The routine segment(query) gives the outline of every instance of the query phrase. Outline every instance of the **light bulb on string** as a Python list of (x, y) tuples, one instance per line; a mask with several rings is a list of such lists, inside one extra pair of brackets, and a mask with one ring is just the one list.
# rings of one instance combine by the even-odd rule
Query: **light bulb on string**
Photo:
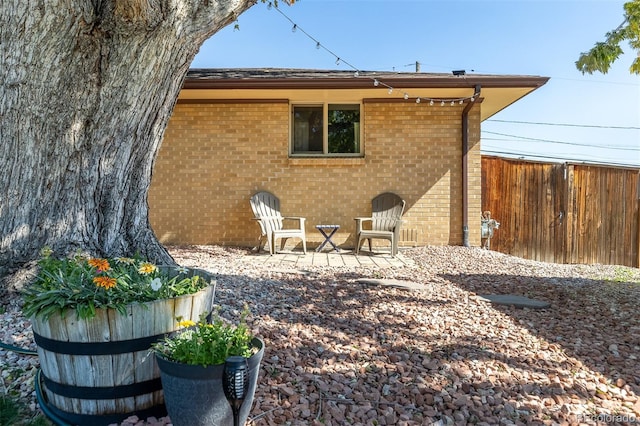
[[(436, 101), (442, 106), (449, 102), (451, 106), (455, 106), (456, 102), (462, 105), (468, 100), (472, 103), (476, 100), (476, 96), (480, 93), (475, 93), (471, 97), (467, 98), (442, 99), (426, 97), (424, 100), (429, 102), (430, 107), (434, 105)], [(354, 70), (354, 77), (359, 77), (360, 75), (358, 70), (348, 62), (342, 61), (341, 58), (336, 55), (321, 44), (321, 42), (312, 37), (301, 28), (301, 32), (313, 41), (316, 42), (316, 49), (324, 48), (326, 50), (336, 58), (335, 63), (336, 65), (340, 65), (341, 61)], [(267, 4), (267, 9), (270, 10), (275, 7), (277, 11), (293, 24), (292, 29), (291, 27), (292, 32), (296, 32), (299, 26), (295, 23), (278, 8), (277, 2), (270, 0), (266, 0)], [(375, 87), (379, 87), (381, 85), (388, 88), (388, 94), (390, 95), (394, 92), (394, 88), (385, 83), (380, 81), (377, 79), (373, 79), (373, 83)], [(410, 99), (410, 95), (406, 92), (401, 92), (405, 100)], [(423, 99), (419, 97), (415, 97), (416, 104), (420, 104)]]

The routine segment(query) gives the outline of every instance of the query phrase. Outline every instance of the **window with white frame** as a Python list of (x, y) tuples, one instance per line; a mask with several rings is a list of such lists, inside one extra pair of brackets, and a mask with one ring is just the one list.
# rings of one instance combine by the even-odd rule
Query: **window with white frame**
[(336, 104), (326, 103), (324, 104), (296, 104), (291, 107), (292, 118), (291, 123), (291, 155), (358, 156), (362, 154), (361, 145), (360, 122), (360, 104)]

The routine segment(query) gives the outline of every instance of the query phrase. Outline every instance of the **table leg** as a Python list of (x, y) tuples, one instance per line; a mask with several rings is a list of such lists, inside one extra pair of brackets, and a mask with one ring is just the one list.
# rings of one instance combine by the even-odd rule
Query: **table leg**
[(318, 252), (322, 250), (327, 243), (328, 243), (334, 248), (336, 252), (340, 252), (337, 246), (331, 241), (332, 236), (336, 233), (339, 228), (340, 227), (334, 227), (328, 236), (327, 234), (326, 234), (323, 228), (317, 228), (319, 232), (323, 235), (325, 239), (321, 244), (321, 245), (317, 247), (315, 251)]

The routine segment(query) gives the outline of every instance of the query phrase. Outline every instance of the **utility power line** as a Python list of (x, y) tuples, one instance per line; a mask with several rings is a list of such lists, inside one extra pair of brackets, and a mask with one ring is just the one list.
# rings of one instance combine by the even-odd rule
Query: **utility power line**
[(627, 163), (614, 159), (598, 157), (590, 157), (593, 159), (577, 159), (566, 154), (550, 155), (543, 155), (525, 152), (501, 151), (482, 148), (481, 151), (481, 155), (490, 155), (503, 156), (508, 158), (523, 159), (529, 159), (564, 161), (574, 163), (582, 163), (598, 165), (603, 165), (629, 167), (636, 168), (640, 167), (640, 164)]
[[(585, 78), (551, 77), (553, 81), (558, 80), (571, 81), (583, 83), (611, 84), (616, 85), (631, 86), (638, 87), (640, 84), (617, 81), (609, 81)], [(446, 66), (442, 65), (428, 64), (418, 58), (417, 60), (411, 63), (400, 66), (392, 66), (391, 69), (412, 67), (417, 62), (424, 66), (436, 69), (450, 70), (455, 69), (464, 69), (464, 66)], [(472, 69), (470, 71), (480, 74), (503, 74), (503, 72)]]
[(557, 123), (535, 122), (519, 121), (505, 120), (493, 119), (489, 119), (484, 122), (495, 122), (515, 124), (537, 125), (569, 127), (590, 128), (615, 129), (628, 130), (640, 130), (640, 127), (628, 126), (615, 126), (595, 125), (575, 124)]
[[(518, 138), (514, 141), (523, 140), (541, 142), (558, 144), (565, 145), (585, 147), (607, 149), (614, 149), (628, 151), (636, 151), (640, 152), (640, 148), (626, 147), (620, 146), (606, 145), (608, 146), (589, 144), (579, 143), (558, 141), (545, 139), (525, 137), (516, 135), (493, 132), (485, 130), (481, 130), (483, 134), (489, 134), (508, 137), (513, 138)], [(481, 138), (487, 140), (492, 140), (489, 138)], [(495, 140), (501, 140), (499, 139), (492, 139)]]
[[(562, 142), (550, 141), (542, 139), (532, 139), (524, 139), (527, 140), (531, 140), (535, 142), (550, 143), (557, 143), (588, 148), (601, 149), (613, 150), (632, 151), (636, 151), (640, 152), (640, 147), (635, 148), (623, 145), (600, 145), (584, 143), (578, 143)], [(482, 141), (512, 142), (523, 142), (523, 137), (517, 136), (513, 136), (519, 139), (492, 138), (490, 137), (482, 137)]]

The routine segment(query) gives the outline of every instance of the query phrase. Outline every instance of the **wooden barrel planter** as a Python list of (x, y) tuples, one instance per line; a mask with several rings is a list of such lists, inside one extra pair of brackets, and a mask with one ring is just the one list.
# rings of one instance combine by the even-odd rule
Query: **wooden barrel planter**
[(159, 370), (150, 346), (168, 334), (179, 329), (177, 318), (198, 321), (203, 313), (210, 313), (215, 295), (215, 283), (205, 271), (191, 270), (211, 281), (212, 285), (194, 294), (140, 304), (130, 304), (124, 316), (114, 309), (98, 309), (93, 319), (79, 319), (73, 311), (63, 316), (56, 313), (45, 320), (36, 317), (31, 319), (41, 370), (43, 396), (51, 413), (63, 421), (76, 425), (96, 425), (117, 423), (134, 414), (143, 419), (149, 416), (161, 416), (166, 414)]

